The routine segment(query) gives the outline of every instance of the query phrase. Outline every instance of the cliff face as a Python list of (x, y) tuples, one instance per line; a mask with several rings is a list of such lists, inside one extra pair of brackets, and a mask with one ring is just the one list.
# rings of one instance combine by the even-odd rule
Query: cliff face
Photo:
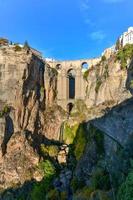
[[(34, 178), (34, 172), (38, 173), (36, 167), (39, 162), (39, 155), (35, 152), (38, 152), (40, 143), (44, 140), (45, 137), (54, 139), (58, 139), (59, 128), (62, 120), (60, 116), (61, 111), (54, 107), (56, 100), (56, 87), (57, 73), (50, 68), (42, 59), (35, 54), (29, 49), (22, 48), (17, 51), (12, 47), (7, 47), (0, 49), (0, 142), (1, 146), (0, 155), (0, 166), (1, 164), (0, 173), (0, 188), (5, 188), (10, 187), (14, 184), (19, 184), (27, 180)], [(48, 121), (45, 114), (46, 112), (50, 113), (50, 107), (51, 107), (52, 112), (56, 111), (59, 117), (56, 119), (50, 119), (55, 121), (57, 127), (56, 131), (54, 127), (50, 126), (50, 121), (45, 123), (45, 121)]]
[(4, 110), (5, 107), (11, 107), (11, 117), (14, 124), (14, 132), (18, 131), (27, 127), (29, 121), (31, 116), (31, 112), (37, 112), (37, 108), (39, 103), (39, 95), (40, 87), (43, 86), (43, 82), (44, 64), (38, 57), (34, 55), (31, 51), (22, 49), (21, 51), (16, 51), (12, 48), (6, 48), (0, 50), (1, 75), (1, 83), (0, 92), (1, 96), (0, 97), (1, 101), (0, 106), (1, 104), (1, 110)]
[(125, 100), (126, 99), (131, 97), (131, 95), (129, 91), (127, 90), (126, 86), (127, 76), (128, 76), (126, 68), (125, 70), (122, 70), (121, 67), (121, 63), (117, 60), (115, 55), (112, 55), (109, 59), (105, 60), (101, 60), (101, 61), (98, 65), (94, 66), (87, 71), (85, 76), (86, 82), (87, 80), (86, 95), (86, 104), (90, 106), (88, 107), (91, 107), (95, 105), (103, 104), (111, 102), (115, 104), (117, 104)]

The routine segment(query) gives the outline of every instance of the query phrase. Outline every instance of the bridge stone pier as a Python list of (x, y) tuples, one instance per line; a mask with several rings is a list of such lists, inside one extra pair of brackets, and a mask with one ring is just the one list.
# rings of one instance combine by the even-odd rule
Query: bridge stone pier
[(93, 59), (86, 59), (70, 61), (47, 61), (50, 67), (55, 68), (58, 72), (57, 91), (57, 102), (63, 109), (67, 110), (70, 105), (74, 104), (74, 101), (77, 100), (85, 100), (86, 93), (85, 95), (85, 93), (87, 84), (83, 77), (83, 75), (84, 71), (96, 64), (102, 59), (100, 58), (97, 58)]

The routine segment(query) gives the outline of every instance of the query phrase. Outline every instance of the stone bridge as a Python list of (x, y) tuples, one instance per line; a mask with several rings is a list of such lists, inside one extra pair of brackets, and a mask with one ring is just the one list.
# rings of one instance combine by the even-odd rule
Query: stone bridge
[(95, 58), (93, 59), (87, 59), (68, 61), (50, 61), (46, 62), (50, 65), (50, 67), (57, 69), (58, 73), (57, 90), (57, 97), (58, 105), (62, 106), (66, 111), (67, 107), (70, 111), (72, 104), (73, 106), (74, 101), (80, 99), (80, 100), (84, 100), (86, 95), (85, 92), (87, 84), (83, 77), (83, 72), (94, 65), (95, 65), (102, 59), (100, 58)]

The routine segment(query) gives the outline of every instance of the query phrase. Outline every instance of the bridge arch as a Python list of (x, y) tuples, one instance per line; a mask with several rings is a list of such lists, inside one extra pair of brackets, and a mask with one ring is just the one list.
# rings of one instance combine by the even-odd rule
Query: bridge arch
[(82, 62), (81, 67), (82, 69), (86, 69), (86, 71), (89, 67), (89, 66), (88, 62)]
[(75, 105), (71, 102), (70, 101), (67, 105), (67, 112), (70, 114), (74, 106)]
[(62, 65), (59, 63), (60, 64), (56, 64), (56, 68), (57, 70), (61, 70), (62, 69)]
[(67, 93), (68, 99), (75, 99), (75, 81), (76, 73), (74, 69), (72, 68), (68, 70), (67, 73)]

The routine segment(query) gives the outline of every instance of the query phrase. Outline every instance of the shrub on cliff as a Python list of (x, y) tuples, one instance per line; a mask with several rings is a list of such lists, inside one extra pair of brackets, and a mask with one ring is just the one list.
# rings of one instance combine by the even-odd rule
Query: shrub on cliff
[(117, 197), (117, 200), (132, 200), (133, 198), (133, 168), (130, 173), (128, 175), (124, 183), (120, 186)]
[(41, 151), (43, 155), (44, 156), (57, 157), (59, 150), (58, 146), (54, 145), (47, 146), (47, 145), (42, 144), (41, 147)]
[(133, 44), (129, 44), (125, 45), (122, 49), (119, 50), (116, 56), (116, 59), (120, 61), (121, 63), (121, 68), (124, 69), (126, 68), (127, 64), (127, 60), (132, 58), (133, 56)]
[(9, 113), (11, 108), (9, 106), (5, 105), (3, 109), (3, 110), (0, 111), (0, 118), (2, 118), (5, 114)]
[(46, 177), (50, 177), (53, 176), (56, 172), (54, 165), (48, 160), (46, 160), (41, 162), (40, 161), (39, 168), (44, 172), (44, 176)]
[(105, 62), (106, 60), (106, 56), (104, 54), (101, 58), (101, 62)]
[(31, 194), (31, 199), (34, 200), (39, 200), (46, 199), (46, 196), (48, 192), (52, 189), (53, 185), (52, 186), (52, 181), (56, 173), (56, 170), (52, 163), (48, 160), (44, 160), (46, 161), (41, 162), (39, 165), (40, 170), (42, 170), (44, 174), (44, 178), (40, 183), (36, 183), (33, 188)]

